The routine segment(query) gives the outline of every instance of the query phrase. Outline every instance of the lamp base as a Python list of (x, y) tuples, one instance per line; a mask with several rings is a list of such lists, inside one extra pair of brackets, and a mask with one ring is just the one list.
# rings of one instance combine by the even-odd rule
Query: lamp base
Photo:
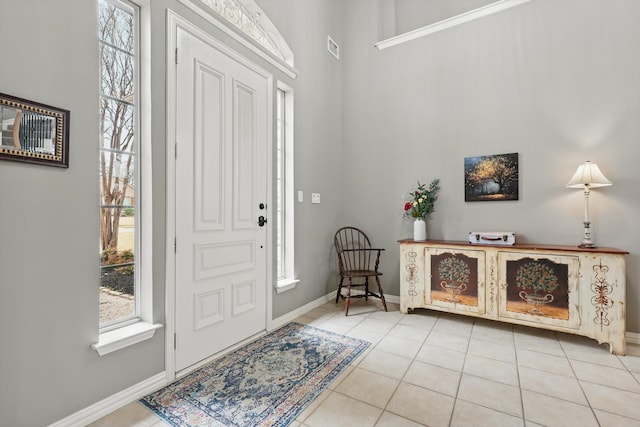
[(589, 243), (584, 242), (578, 245), (579, 248), (587, 248), (591, 249), (593, 248), (597, 248), (597, 246), (593, 243), (589, 242)]
[(577, 246), (580, 248), (596, 248), (596, 246), (593, 242), (592, 238), (591, 237), (590, 227), (590, 223), (587, 219), (583, 222), (584, 228), (584, 234), (582, 243)]

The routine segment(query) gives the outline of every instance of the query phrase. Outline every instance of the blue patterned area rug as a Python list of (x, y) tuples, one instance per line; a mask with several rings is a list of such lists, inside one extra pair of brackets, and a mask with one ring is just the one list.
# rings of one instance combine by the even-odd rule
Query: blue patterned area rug
[(290, 323), (205, 366), (160, 390), (143, 398), (141, 402), (172, 426), (181, 427), (215, 427), (286, 426), (293, 422), (300, 412), (316, 397), (359, 355), (368, 347), (371, 343), (298, 323)]

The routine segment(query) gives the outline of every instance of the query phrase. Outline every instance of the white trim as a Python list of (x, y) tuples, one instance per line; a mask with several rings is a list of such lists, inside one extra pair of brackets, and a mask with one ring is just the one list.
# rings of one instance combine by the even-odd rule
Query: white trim
[[(177, 70), (174, 61), (168, 60), (166, 64), (166, 142), (166, 167), (165, 171), (166, 179), (166, 202), (165, 207), (166, 211), (165, 272), (165, 317), (166, 321), (165, 352), (165, 370), (168, 383), (176, 379), (175, 372), (175, 350), (174, 346), (175, 324), (175, 265), (176, 261), (175, 250), (176, 227), (175, 208), (175, 186), (176, 178), (175, 174), (176, 132), (176, 88)], [(174, 58), (177, 47), (177, 36), (178, 16), (170, 10), (167, 10), (167, 25), (166, 29), (167, 39), (167, 58)]]
[(178, 1), (215, 26), (229, 36), (240, 43), (251, 51), (279, 69), (294, 80), (297, 76), (298, 70), (291, 65), (284, 62), (259, 45), (255, 41), (251, 40), (240, 31), (231, 27), (218, 18), (207, 9), (189, 0), (180, 0)]
[[(336, 291), (333, 291), (309, 303), (278, 318), (273, 320), (272, 325), (272, 329), (278, 328), (290, 322), (312, 310), (322, 305), (335, 299)], [(393, 295), (385, 295), (386, 302), (398, 304), (400, 303), (400, 297)]]
[(276, 329), (292, 321), (310, 311), (315, 308), (319, 307), (328, 302), (332, 301), (335, 296), (335, 292), (332, 292), (308, 303), (303, 306), (284, 315), (278, 318), (273, 320), (272, 325), (272, 329)]
[(378, 42), (374, 46), (381, 50), (390, 47), (400, 44), (440, 31), (504, 10), (531, 1), (529, 0), (499, 0), (481, 7), (446, 19), (415, 30), (410, 31), (400, 35)]
[(275, 288), (277, 293), (281, 293), (292, 289), (296, 287), (296, 285), (301, 281), (298, 279), (284, 279), (278, 281)]
[[(264, 36), (272, 43), (274, 44), (278, 52), (276, 56), (285, 62), (289, 66), (294, 67), (294, 56), (293, 52), (286, 41), (277, 28), (270, 19), (254, 0), (235, 0), (239, 3), (252, 15), (252, 17), (265, 32)], [(251, 38), (250, 31), (246, 34)], [(266, 49), (269, 50), (266, 46), (262, 46)], [(198, 0), (203, 2), (205, 0)]]
[(329, 36), (327, 36), (327, 49), (330, 54), (336, 58), (334, 59), (340, 60), (340, 46)]
[(167, 385), (165, 373), (161, 372), (126, 389), (112, 395), (75, 413), (49, 425), (49, 427), (83, 427), (125, 406), (134, 401)]
[[(274, 176), (274, 133), (273, 127), (274, 121), (274, 78), (272, 74), (265, 70), (259, 69), (251, 61), (246, 65), (260, 74), (266, 77), (268, 81), (267, 96), (267, 144), (266, 173), (267, 180), (266, 196), (269, 204), (274, 200), (273, 192), (274, 188), (272, 177)], [(266, 228), (266, 247), (269, 248), (266, 252), (266, 276), (265, 280), (266, 302), (266, 321), (265, 323), (267, 332), (272, 329), (272, 305), (273, 293), (271, 289), (275, 275), (274, 268), (274, 258), (275, 253), (274, 249), (274, 227), (272, 226)], [(269, 215), (269, 220), (271, 224), (275, 224), (275, 219), (273, 215)], [(247, 60), (234, 51), (238, 59)]]
[[(275, 290), (280, 293), (293, 288), (297, 282), (295, 270), (295, 217), (294, 184), (295, 176), (294, 172), (295, 164), (294, 149), (294, 93), (293, 89), (281, 81), (277, 81), (277, 92), (283, 92), (282, 130), (284, 138), (284, 145), (280, 148), (283, 155), (281, 163), (283, 170), (275, 172), (281, 174), (283, 185), (281, 189), (284, 217), (281, 225), (279, 221), (275, 222), (276, 227), (283, 226), (284, 230), (281, 251), (279, 255), (283, 257), (285, 265), (285, 272), (277, 271), (278, 282)], [(277, 266), (278, 271), (282, 266)]]
[(632, 344), (640, 345), (640, 333), (628, 332), (626, 332), (626, 342)]
[(389, 295), (385, 294), (385, 301), (391, 303), (396, 304), (400, 304), (400, 297), (395, 295)]
[(102, 356), (149, 339), (153, 338), (155, 331), (163, 326), (162, 324), (153, 324), (146, 322), (140, 321), (133, 324), (111, 330), (107, 332), (100, 333), (98, 343), (91, 344), (91, 348), (95, 350), (101, 356)]
[(139, 293), (136, 298), (139, 305), (139, 312), (141, 319), (147, 322), (153, 322), (153, 264), (152, 260), (153, 248), (153, 193), (152, 154), (153, 150), (152, 123), (151, 56), (151, 19), (150, 0), (131, 0), (138, 4), (140, 17), (139, 22), (140, 28), (138, 49), (139, 53), (139, 123), (139, 130), (140, 134), (138, 167), (140, 180), (139, 211), (138, 220), (140, 225), (139, 229), (140, 278)]

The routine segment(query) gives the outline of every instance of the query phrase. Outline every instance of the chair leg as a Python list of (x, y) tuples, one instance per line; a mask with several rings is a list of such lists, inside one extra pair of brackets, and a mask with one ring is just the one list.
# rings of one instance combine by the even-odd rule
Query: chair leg
[(368, 301), (369, 292), (369, 288), (368, 277), (369, 276), (365, 277), (365, 301)]
[(340, 299), (342, 284), (344, 279), (341, 277), (338, 287), (338, 289), (336, 295), (336, 299), (335, 303), (338, 303), (339, 297)]
[(349, 307), (350, 303), (351, 291), (352, 279), (353, 278), (349, 277), (347, 287), (347, 295), (345, 299), (345, 316), (348, 316)]
[(389, 311), (387, 309), (386, 301), (383, 292), (380, 282), (379, 277), (377, 276), (375, 276), (381, 301), (382, 301), (385, 311), (385, 312)]

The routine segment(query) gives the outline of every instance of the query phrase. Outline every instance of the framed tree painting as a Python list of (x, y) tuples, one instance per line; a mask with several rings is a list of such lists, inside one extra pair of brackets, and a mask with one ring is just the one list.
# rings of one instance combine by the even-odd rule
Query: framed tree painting
[(518, 153), (503, 154), (471, 157), (464, 158), (465, 201), (495, 201), (518, 200), (519, 175), (518, 168)]

